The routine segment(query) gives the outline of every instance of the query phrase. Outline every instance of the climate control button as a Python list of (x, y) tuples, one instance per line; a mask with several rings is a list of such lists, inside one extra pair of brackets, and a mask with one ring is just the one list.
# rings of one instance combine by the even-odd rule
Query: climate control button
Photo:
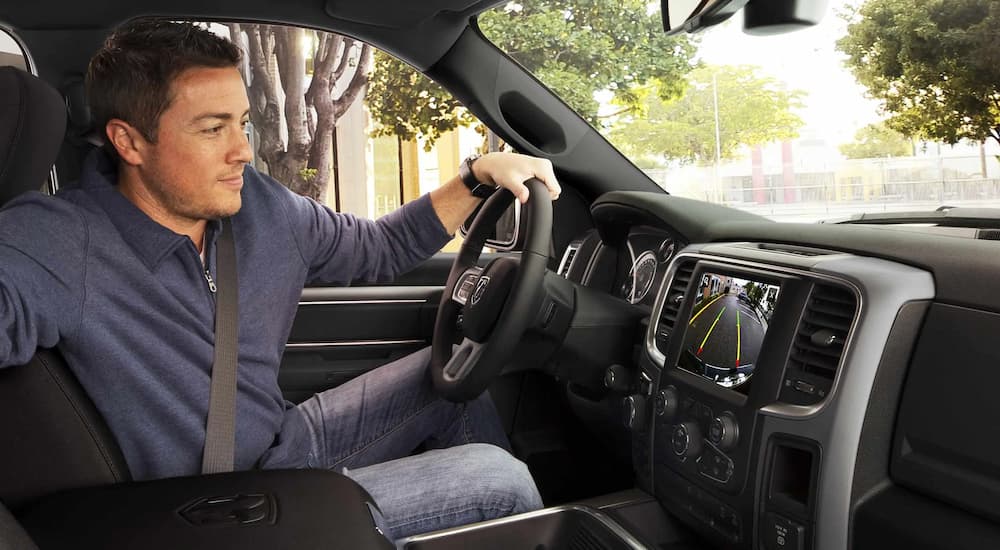
[(679, 408), (679, 395), (677, 389), (671, 385), (660, 391), (655, 400), (655, 409), (657, 416), (663, 416), (669, 419), (673, 417), (677, 412)]
[(676, 455), (686, 457), (696, 457), (701, 454), (702, 444), (702, 437), (698, 425), (694, 422), (684, 422), (673, 427), (671, 441), (672, 449)]
[(736, 447), (738, 440), (738, 424), (731, 412), (726, 411), (713, 419), (709, 425), (708, 436), (708, 440), (714, 445), (722, 450), (730, 450)]

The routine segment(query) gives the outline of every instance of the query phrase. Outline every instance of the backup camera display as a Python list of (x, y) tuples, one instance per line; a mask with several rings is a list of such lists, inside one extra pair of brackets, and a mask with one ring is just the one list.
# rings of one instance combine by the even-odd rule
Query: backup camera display
[(714, 273), (704, 273), (696, 290), (697, 298), (687, 325), (681, 355), (678, 362), (680, 368), (713, 381), (720, 386), (730, 388), (742, 385), (749, 380), (754, 371), (759, 351), (770, 322), (779, 291), (779, 286), (765, 282)]

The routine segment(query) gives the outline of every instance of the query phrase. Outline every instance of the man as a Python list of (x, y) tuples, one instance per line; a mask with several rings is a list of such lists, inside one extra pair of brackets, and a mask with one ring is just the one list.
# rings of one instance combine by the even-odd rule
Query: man
[[(248, 166), (252, 153), (244, 133), (250, 108), (239, 70), (240, 52), (232, 43), (192, 25), (144, 19), (118, 29), (92, 59), (86, 79), (91, 110), (108, 143), (85, 163), (79, 183), (54, 198), (29, 193), (0, 213), (0, 366), (25, 363), (37, 347), (58, 347), (110, 426), (136, 480), (198, 474), (204, 445), (214, 341), (215, 245), (223, 217), (231, 217), (236, 244), (239, 284), (239, 374), (236, 413), (236, 468), (334, 468), (347, 472), (370, 492), (382, 510), (393, 538), (541, 507), (540, 499), (525, 466), (504, 450), (509, 446), (488, 395), (458, 406), (435, 397), (426, 369), (430, 353), (417, 353), (295, 406), (282, 400), (276, 375), (303, 284), (390, 279), (438, 251), (480, 201), (459, 178), (374, 223), (335, 213), (290, 191)], [(522, 182), (534, 176), (546, 182), (553, 199), (560, 192), (549, 161), (517, 155), (490, 154), (471, 162), (471, 175), (476, 181), (508, 188), (523, 202), (529, 193)], [(432, 450), (409, 457), (419, 446)], [(38, 240), (39, 227), (50, 237)]]

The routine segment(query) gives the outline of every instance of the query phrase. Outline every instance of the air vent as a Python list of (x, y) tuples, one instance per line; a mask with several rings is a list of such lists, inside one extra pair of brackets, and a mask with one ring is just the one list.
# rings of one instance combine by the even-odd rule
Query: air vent
[(558, 274), (564, 278), (568, 278), (574, 260), (578, 252), (582, 245), (582, 241), (576, 241), (569, 244), (559, 265)]
[(980, 229), (977, 234), (977, 239), (986, 240), (1000, 240), (1000, 229)]
[(783, 401), (795, 404), (812, 404), (824, 399), (830, 390), (842, 357), (848, 334), (856, 314), (857, 302), (853, 293), (846, 288), (825, 284), (816, 284), (813, 289), (798, 327), (786, 370), (781, 396)]
[(676, 323), (680, 309), (692, 277), (695, 264), (691, 262), (678, 263), (678, 265), (666, 296), (658, 323), (657, 323), (655, 340), (657, 349), (666, 356), (670, 336)]

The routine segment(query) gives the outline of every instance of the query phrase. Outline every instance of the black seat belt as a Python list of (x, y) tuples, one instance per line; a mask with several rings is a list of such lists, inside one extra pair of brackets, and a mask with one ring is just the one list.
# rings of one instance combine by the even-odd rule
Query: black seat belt
[(231, 472), (234, 466), (235, 408), (237, 381), (238, 347), (238, 287), (235, 247), (230, 217), (222, 220), (222, 231), (218, 241), (216, 266), (217, 270), (214, 361), (211, 373), (210, 396), (202, 470), (204, 474)]

